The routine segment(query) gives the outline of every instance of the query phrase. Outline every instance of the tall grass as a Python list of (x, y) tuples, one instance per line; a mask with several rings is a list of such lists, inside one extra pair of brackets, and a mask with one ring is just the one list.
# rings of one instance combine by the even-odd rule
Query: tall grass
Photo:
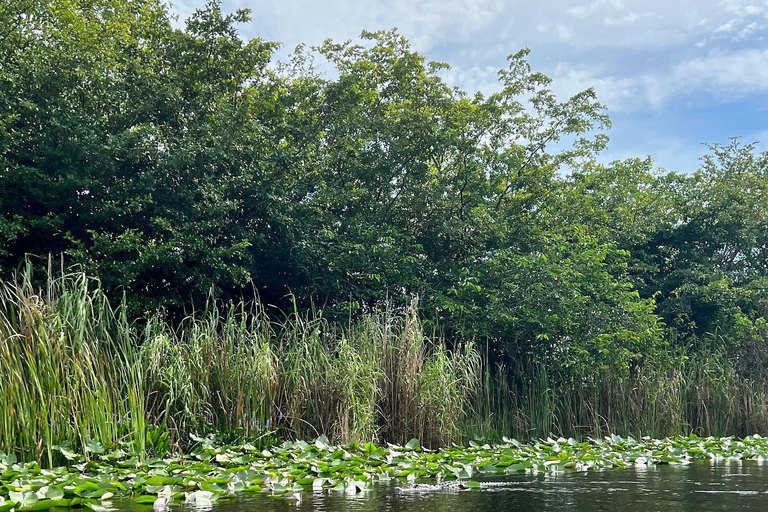
[(403, 441), (416, 436), (429, 446), (460, 440), (469, 402), (478, 389), (478, 357), (470, 345), (450, 353), (441, 338), (423, 333), (415, 302), (403, 310), (382, 309), (344, 327), (330, 324), (318, 314), (291, 313), (277, 323), (269, 318), (259, 303), (230, 305), (214, 301), (172, 327), (160, 314), (134, 322), (127, 321), (123, 307), (112, 308), (96, 281), (76, 272), (52, 279), (43, 290), (35, 287), (30, 269), (15, 280), (0, 283), (0, 450), (17, 453), (23, 458), (53, 464), (59, 445), (85, 452), (121, 444), (140, 454), (162, 455), (169, 450), (185, 448), (193, 434), (255, 439), (274, 434), (305, 438), (324, 434), (337, 441)]
[(635, 368), (624, 379), (608, 373), (591, 379), (569, 380), (548, 373), (546, 368), (533, 365), (524, 372), (511, 375), (508, 369), (502, 366), (485, 370), (482, 392), (472, 420), (467, 423), (467, 436), (498, 438), (504, 435), (525, 438), (537, 438), (552, 435), (581, 438), (602, 436), (613, 433), (625, 435), (661, 437), (692, 433), (703, 435), (743, 435), (768, 432), (768, 386), (764, 383), (754, 382), (740, 377), (725, 358), (716, 353), (657, 366), (649, 363)]
[(151, 424), (167, 428), (178, 445), (189, 439), (188, 433), (203, 434), (209, 432), (241, 435), (246, 437), (263, 432), (270, 417), (277, 377), (276, 355), (270, 346), (271, 332), (270, 323), (259, 309), (246, 310), (245, 305), (225, 307), (212, 303), (199, 314), (185, 318), (175, 330), (156, 316), (148, 321), (139, 340), (139, 361), (144, 373), (148, 420)]
[(404, 442), (416, 436), (427, 446), (439, 446), (462, 438), (461, 426), (468, 416), (469, 404), (479, 389), (478, 356), (470, 344), (450, 353), (440, 337), (426, 335), (418, 318), (417, 302), (402, 310), (387, 308), (365, 316), (345, 329), (335, 329), (320, 318), (310, 318), (295, 314), (284, 323), (281, 341), (281, 374), (284, 380), (282, 398), (289, 422), (299, 437), (309, 437), (322, 432), (339, 440)]
[(122, 306), (112, 307), (96, 281), (78, 272), (64, 275), (37, 288), (30, 268), (13, 280), (0, 283), (0, 449), (48, 465), (56, 463), (60, 445), (88, 454), (121, 445), (141, 455), (161, 455), (170, 450), (183, 450), (194, 435), (210, 434), (257, 441), (266, 437), (311, 438), (323, 434), (336, 441), (404, 442), (415, 436), (428, 446), (440, 446), (470, 438), (492, 439), (510, 436), (526, 439), (554, 435), (585, 437), (612, 433), (659, 436), (689, 433), (742, 435), (768, 431), (768, 386), (740, 378), (724, 356), (710, 355), (635, 366), (623, 379), (609, 373), (589, 378), (564, 378), (537, 364), (495, 365), (471, 343), (457, 344), (449, 351), (445, 339), (422, 328), (416, 301), (400, 309), (385, 307), (342, 326), (328, 322), (318, 313), (291, 312), (276, 322), (258, 303), (233, 305), (213, 301), (173, 326), (159, 314), (130, 322)]
[(134, 440), (137, 450), (143, 450), (144, 428), (144, 394), (142, 390), (142, 376), (131, 341), (127, 322), (121, 310), (113, 310), (94, 282), (83, 275), (72, 275), (64, 279), (49, 282), (46, 290), (35, 290), (29, 270), (17, 281), (0, 285), (0, 449), (16, 452), (23, 458), (53, 463), (55, 446), (63, 445), (98, 448), (94, 441), (109, 446), (126, 439)]

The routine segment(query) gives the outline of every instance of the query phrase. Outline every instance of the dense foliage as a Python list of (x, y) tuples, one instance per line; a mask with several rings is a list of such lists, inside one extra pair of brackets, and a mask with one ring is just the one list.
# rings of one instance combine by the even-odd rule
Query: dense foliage
[(60, 258), (98, 277), (108, 297), (127, 302), (130, 316), (150, 315), (160, 306), (178, 319), (187, 305), (202, 306), (211, 293), (222, 299), (256, 298), (284, 309), (318, 307), (328, 319), (344, 319), (387, 303), (401, 305), (419, 296), (423, 319), (440, 327), (450, 341), (473, 339), (486, 348), (485, 370), (505, 375), (518, 393), (535, 372), (573, 389), (602, 377), (627, 379), (652, 362), (715, 357), (747, 379), (766, 381), (768, 313), (768, 156), (745, 144), (713, 145), (697, 173), (683, 174), (654, 169), (651, 159), (597, 163), (610, 121), (591, 88), (562, 101), (549, 90), (550, 78), (530, 68), (525, 50), (511, 55), (499, 75), (499, 92), (486, 95), (452, 89), (441, 76), (447, 65), (428, 61), (395, 31), (363, 33), (361, 44), (328, 41), (316, 48), (300, 48), (285, 62), (275, 62), (276, 43), (241, 39), (236, 26), (249, 20), (246, 10), (226, 15), (214, 0), (178, 28), (159, 0), (18, 0), (0, 6), (0, 270), (7, 280), (28, 255)]

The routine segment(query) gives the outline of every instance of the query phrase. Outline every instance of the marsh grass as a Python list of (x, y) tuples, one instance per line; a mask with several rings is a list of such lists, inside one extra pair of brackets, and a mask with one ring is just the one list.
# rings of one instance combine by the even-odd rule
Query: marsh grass
[[(32, 284), (30, 270), (17, 281), (0, 285), (0, 449), (16, 452), (23, 458), (53, 463), (53, 448), (58, 445), (87, 446), (94, 440), (104, 445), (113, 445), (126, 438), (144, 439), (144, 394), (140, 391), (142, 384), (141, 368), (136, 363), (136, 355), (127, 333), (127, 323), (121, 309), (113, 310), (98, 289), (98, 284), (83, 275), (72, 275), (63, 280), (50, 281), (46, 290), (36, 290)], [(137, 447), (144, 448), (139, 441)]]
[(441, 337), (426, 334), (418, 318), (417, 302), (402, 309), (384, 308), (363, 317), (345, 329), (334, 328), (323, 319), (295, 314), (282, 324), (281, 347), (282, 404), (288, 412), (287, 419), (298, 438), (310, 438), (321, 433), (340, 441), (386, 441), (403, 443), (416, 436), (427, 446), (438, 446), (461, 439), (463, 422), (467, 419), (468, 405), (479, 390), (478, 354), (470, 344), (448, 352)]
[(419, 318), (417, 300), (402, 308), (384, 307), (343, 325), (329, 323), (320, 312), (291, 312), (275, 319), (258, 302), (233, 305), (213, 300), (172, 327), (161, 314), (130, 322), (123, 306), (112, 307), (96, 281), (80, 273), (65, 274), (37, 288), (30, 268), (11, 281), (0, 283), (0, 450), (48, 465), (55, 463), (62, 445), (88, 454), (123, 445), (139, 455), (161, 456), (188, 448), (194, 435), (214, 434), (229, 442), (243, 439), (266, 443), (279, 438), (313, 438), (323, 434), (335, 442), (405, 442), (416, 436), (426, 446), (437, 447), (474, 438), (497, 440), (507, 436), (529, 439), (554, 435), (584, 439), (613, 433), (660, 437), (692, 433), (703, 435), (743, 435), (768, 431), (768, 387), (739, 377), (723, 355), (709, 354), (690, 359), (670, 358), (663, 364), (637, 365), (625, 376), (606, 373), (588, 378), (566, 378), (536, 364), (495, 365), (471, 343), (457, 343), (449, 351), (446, 341), (434, 332), (426, 332)]
[(607, 373), (593, 379), (569, 380), (548, 374), (545, 368), (533, 366), (522, 373), (511, 373), (503, 365), (485, 372), (482, 390), (472, 420), (467, 423), (465, 432), (468, 437), (498, 439), (503, 435), (529, 439), (553, 435), (583, 439), (614, 434), (659, 437), (694, 434), (700, 435), (730, 435), (743, 436), (768, 431), (768, 386), (740, 377), (721, 354), (708, 354), (659, 367), (648, 364), (634, 368), (626, 377)]
[(187, 317), (174, 330), (157, 315), (148, 321), (141, 337), (137, 341), (140, 365), (144, 373), (148, 422), (168, 429), (176, 443), (185, 443), (191, 433), (203, 434), (211, 432), (249, 437), (263, 433), (270, 417), (277, 377), (276, 355), (270, 344), (271, 334), (270, 323), (259, 309), (246, 310), (245, 306), (229, 307), (211, 302), (201, 313)]
[(136, 322), (128, 321), (123, 306), (111, 307), (98, 282), (78, 272), (50, 278), (42, 289), (35, 286), (31, 268), (11, 281), (0, 283), (0, 449), (50, 465), (58, 455), (57, 445), (85, 452), (123, 445), (140, 454), (161, 456), (170, 450), (183, 450), (192, 442), (191, 435), (215, 434), (226, 439), (308, 438), (324, 434), (335, 441), (404, 441), (418, 435), (427, 446), (460, 440), (469, 402), (479, 389), (478, 357), (470, 344), (449, 352), (441, 338), (424, 334), (415, 302), (404, 309), (383, 308), (342, 327), (327, 322), (320, 313), (291, 312), (276, 322), (258, 303), (231, 305), (213, 300), (172, 327), (160, 313)]

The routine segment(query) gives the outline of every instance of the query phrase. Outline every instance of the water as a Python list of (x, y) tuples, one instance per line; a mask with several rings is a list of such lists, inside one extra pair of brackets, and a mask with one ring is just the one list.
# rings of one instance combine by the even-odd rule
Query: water
[[(544, 476), (520, 476), (487, 482), (488, 486), (481, 490), (435, 489), (413, 488), (402, 482), (377, 486), (373, 491), (353, 496), (329, 491), (305, 495), (301, 502), (281, 500), (262, 495), (243, 497), (214, 504), (210, 512), (267, 511), (271, 512), (308, 511), (372, 512), (377, 511), (408, 512), (490, 512), (511, 510), (559, 512), (594, 511), (646, 512), (653, 511), (768, 511), (768, 463), (745, 461), (716, 464), (698, 463), (688, 466), (660, 466), (603, 471), (573, 472)], [(149, 508), (124, 502), (114, 503), (124, 512), (146, 512)], [(171, 505), (170, 512), (198, 512), (185, 504)]]

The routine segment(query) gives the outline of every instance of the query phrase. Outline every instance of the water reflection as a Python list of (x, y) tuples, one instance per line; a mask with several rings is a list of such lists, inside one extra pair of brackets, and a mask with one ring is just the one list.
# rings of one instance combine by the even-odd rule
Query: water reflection
[[(366, 512), (382, 511), (401, 512), (486, 512), (510, 510), (561, 512), (619, 511), (623, 512), (676, 511), (706, 512), (727, 510), (752, 511), (768, 511), (768, 463), (755, 461), (713, 463), (688, 466), (655, 466), (592, 472), (570, 472), (544, 476), (517, 476), (503, 480), (488, 481), (490, 485), (482, 490), (434, 489), (403, 487), (403, 483), (378, 485), (374, 490), (351, 496), (343, 493), (323, 492), (306, 494), (300, 502), (280, 500), (260, 495), (219, 502), (213, 506), (212, 512), (266, 511), (271, 512), (301, 511)], [(146, 512), (146, 508), (126, 502), (115, 504), (124, 512)], [(171, 505), (170, 512), (192, 512), (191, 506), (181, 503)]]

